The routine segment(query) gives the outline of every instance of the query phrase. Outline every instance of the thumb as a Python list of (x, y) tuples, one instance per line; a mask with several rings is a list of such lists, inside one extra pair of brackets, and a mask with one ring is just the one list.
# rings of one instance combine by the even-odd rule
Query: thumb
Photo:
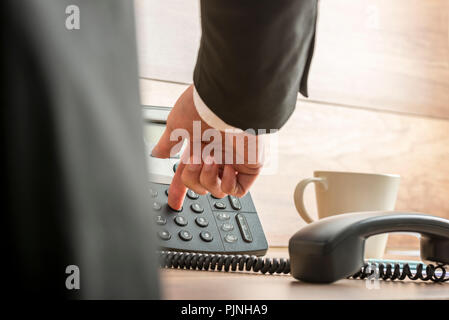
[(171, 140), (170, 137), (173, 130), (167, 125), (161, 137), (156, 145), (153, 149), (151, 154), (155, 157), (160, 158), (168, 158), (178, 153), (181, 149), (185, 137), (181, 136), (174, 140)]

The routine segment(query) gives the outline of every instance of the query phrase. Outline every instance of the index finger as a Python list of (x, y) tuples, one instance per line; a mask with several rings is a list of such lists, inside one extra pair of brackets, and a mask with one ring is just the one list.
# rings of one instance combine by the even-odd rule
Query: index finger
[(255, 181), (259, 174), (259, 170), (248, 170), (245, 172), (236, 172), (232, 165), (225, 165), (221, 181), (221, 189), (226, 193), (240, 198), (244, 196)]
[(168, 203), (169, 207), (175, 210), (181, 210), (183, 203), (187, 190), (186, 186), (184, 184), (181, 179), (182, 173), (185, 167), (185, 163), (182, 161), (180, 161), (177, 168), (169, 188), (168, 195)]

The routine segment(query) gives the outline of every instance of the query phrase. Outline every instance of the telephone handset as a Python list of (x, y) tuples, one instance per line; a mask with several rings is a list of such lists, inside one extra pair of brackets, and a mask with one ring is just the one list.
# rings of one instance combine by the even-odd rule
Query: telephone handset
[[(297, 279), (312, 282), (322, 282), (329, 283), (354, 274), (364, 265), (363, 261), (365, 241), (369, 236), (390, 232), (415, 232), (420, 233), (421, 259), (425, 261), (437, 262), (441, 264), (449, 264), (449, 220), (425, 214), (398, 212), (361, 212), (333, 216), (325, 218), (306, 226), (292, 236), (289, 242), (289, 251), (292, 276)], [(433, 274), (435, 270), (427, 270), (427, 277), (429, 272)], [(396, 274), (397, 279), (405, 274)]]
[(215, 198), (209, 194), (202, 197), (189, 189), (181, 211), (173, 211), (167, 204), (168, 188), (175, 171), (179, 157), (164, 159), (155, 158), (150, 155), (152, 147), (158, 140), (164, 129), (166, 119), (170, 109), (165, 107), (143, 106), (144, 119), (148, 122), (145, 128), (149, 154), (148, 161), (150, 186), (149, 190), (155, 222), (157, 226), (160, 249), (159, 255), (161, 267), (204, 270), (249, 271), (268, 273), (291, 273), (297, 280), (329, 283), (346, 277), (363, 278), (369, 277), (374, 271), (367, 268), (367, 264), (363, 261), (365, 240), (369, 236), (386, 232), (409, 231), (421, 233), (421, 259), (437, 262), (437, 266), (418, 264), (413, 272), (408, 264), (378, 264), (379, 275), (381, 279), (402, 280), (406, 278), (444, 282), (449, 281), (445, 265), (449, 263), (449, 220), (424, 214), (392, 212), (368, 212), (339, 215), (322, 219), (303, 228), (290, 238), (289, 247), (290, 259), (264, 258), (268, 245), (254, 205), (249, 193), (242, 198), (229, 196), (222, 199)]

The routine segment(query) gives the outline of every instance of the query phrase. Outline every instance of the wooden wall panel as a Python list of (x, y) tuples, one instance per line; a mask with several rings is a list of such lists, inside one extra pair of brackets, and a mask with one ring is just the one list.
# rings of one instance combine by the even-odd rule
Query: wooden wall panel
[[(270, 245), (286, 246), (290, 236), (304, 225), (294, 207), (292, 195), (297, 182), (312, 175), (314, 170), (334, 170), (400, 174), (402, 178), (396, 209), (423, 212), (449, 218), (449, 121), (342, 107), (299, 101), (296, 110), (286, 125), (279, 133), (279, 169), (276, 174), (260, 176), (251, 191), (269, 241)], [(172, 105), (186, 86), (146, 80), (141, 80), (141, 90), (142, 104)], [(312, 214), (316, 214), (313, 187), (306, 191), (306, 202)], [(394, 237), (394, 242), (389, 245), (416, 245), (416, 241), (409, 237)]]
[(431, 116), (449, 118), (449, 0), (443, 0), (362, 0), (358, 1), (344, 0), (321, 0), (317, 33), (317, 44), (309, 81), (311, 99), (328, 102)]
[[(320, 0), (320, 10), (317, 33), (316, 49), (310, 76), (310, 95), (312, 100), (436, 117), (449, 118), (449, 0)], [(170, 0), (135, 0), (139, 49), (140, 71), (141, 76), (147, 78), (190, 83), (199, 43), (200, 33), (198, 1)]]
[(191, 83), (193, 80), (193, 70), (196, 60), (196, 56), (199, 46), (200, 35), (199, 0), (134, 0), (135, 5), (140, 75), (143, 77), (155, 79)]

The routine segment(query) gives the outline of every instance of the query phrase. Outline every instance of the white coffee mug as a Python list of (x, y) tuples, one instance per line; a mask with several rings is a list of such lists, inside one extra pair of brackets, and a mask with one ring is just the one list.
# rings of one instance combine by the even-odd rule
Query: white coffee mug
[[(304, 206), (304, 192), (307, 185), (311, 183), (315, 183), (316, 199), (319, 219), (334, 215), (353, 212), (370, 211), (376, 211), (380, 210), (387, 211), (394, 210), (400, 181), (400, 176), (391, 174), (378, 174), (330, 171), (314, 171), (314, 177), (300, 181), (296, 187), (294, 194), (294, 200), (296, 208), (301, 217), (308, 223), (314, 222)], [(365, 245), (365, 258), (381, 259), (384, 254), (388, 238), (388, 234), (382, 234), (368, 238)]]

